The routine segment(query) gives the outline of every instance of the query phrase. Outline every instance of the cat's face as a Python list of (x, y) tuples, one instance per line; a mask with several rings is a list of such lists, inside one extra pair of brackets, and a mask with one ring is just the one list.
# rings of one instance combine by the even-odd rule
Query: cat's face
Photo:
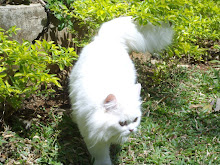
[(105, 137), (107, 137), (111, 139), (113, 139), (114, 142), (117, 142), (122, 143), (127, 140), (128, 136), (133, 133), (137, 132), (138, 128), (139, 124), (140, 126), (141, 115), (140, 106), (134, 107), (126, 107), (126, 108), (119, 105), (118, 105), (114, 111), (108, 112), (107, 111), (108, 115), (106, 122), (107, 120), (107, 125), (108, 125), (106, 130)]
[(125, 136), (126, 134), (129, 135), (129, 134), (137, 131), (137, 128), (140, 122), (140, 117), (135, 117), (137, 118), (132, 119), (134, 118), (125, 120), (119, 120), (118, 124), (119, 124), (121, 128), (120, 129), (124, 132)]
[[(109, 94), (106, 98), (104, 102), (104, 104), (106, 111), (107, 116), (108, 114), (108, 119), (109, 127), (107, 133), (108, 131), (109, 136), (112, 135), (118, 138), (122, 138), (127, 137), (132, 133), (135, 133), (140, 123), (141, 118), (140, 103), (139, 99), (132, 99), (135, 97), (131, 97), (131, 100), (128, 99), (128, 101), (122, 103), (118, 101), (115, 95), (111, 94)], [(138, 93), (136, 97), (140, 97), (138, 96), (140, 92), (136, 92)], [(136, 89), (139, 90), (141, 89)]]
[(120, 105), (118, 109), (117, 110), (121, 113), (118, 113), (114, 114), (115, 120), (115, 125), (118, 130), (121, 134), (121, 135), (125, 136), (129, 136), (131, 133), (135, 133), (136, 132), (138, 127), (140, 123), (141, 115), (140, 109), (140, 105), (136, 105), (136, 108), (135, 106), (131, 107), (120, 107)]

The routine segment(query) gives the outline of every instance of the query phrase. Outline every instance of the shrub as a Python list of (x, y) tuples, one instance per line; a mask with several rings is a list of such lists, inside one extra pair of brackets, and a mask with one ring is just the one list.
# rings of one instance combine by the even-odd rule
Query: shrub
[(47, 6), (60, 21), (59, 28), (68, 27), (73, 33), (78, 34), (84, 30), (84, 34), (83, 38), (76, 37), (74, 42), (80, 46), (85, 45), (94, 34), (101, 23), (112, 19), (113, 18), (126, 15), (131, 15), (142, 24), (146, 24), (148, 21), (158, 25), (160, 21), (168, 21), (172, 22), (176, 33), (173, 46), (168, 53), (164, 54), (164, 57), (169, 58), (187, 59), (189, 61), (202, 61), (211, 58), (208, 49), (213, 46), (217, 45), (220, 37), (219, 26), (220, 13), (219, 8), (220, 2), (216, 0), (201, 0), (197, 1), (191, 0), (185, 0), (181, 1), (175, 0), (151, 0), (145, 1), (137, 0), (133, 1), (129, 0), (86, 0), (47, 0)]
[[(59, 81), (55, 74), (50, 74), (47, 66), (50, 64), (54, 64), (58, 65), (61, 70), (64, 69), (64, 66), (71, 66), (71, 62), (77, 58), (77, 56), (73, 48), (69, 48), (67, 49), (56, 45), (51, 42), (42, 41), (38, 41), (37, 40), (35, 44), (31, 44), (29, 41), (25, 41), (21, 44), (14, 40), (9, 40), (9, 36), (16, 32), (16, 27), (13, 27), (7, 31), (0, 28), (0, 104), (0, 109), (5, 114), (9, 116), (15, 110), (19, 108), (21, 104), (22, 100), (28, 97), (32, 94), (36, 92), (43, 85), (47, 85), (48, 83), (52, 83), (61, 88)], [(47, 93), (52, 91), (51, 90), (47, 90)]]

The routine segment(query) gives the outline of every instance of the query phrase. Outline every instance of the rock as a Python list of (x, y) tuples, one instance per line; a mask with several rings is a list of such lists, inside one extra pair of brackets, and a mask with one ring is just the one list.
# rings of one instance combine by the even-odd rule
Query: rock
[(6, 30), (7, 30), (12, 26), (16, 25), (18, 27), (16, 28), (21, 28), (21, 30), (17, 31), (17, 35), (15, 35), (11, 38), (18, 40), (21, 44), (22, 43), (22, 39), (28, 40), (31, 42), (38, 37), (39, 33), (41, 33), (43, 29), (47, 22), (47, 15), (44, 9), (41, 4), (32, 4), (28, 5), (12, 5), (0, 6), (0, 27)]

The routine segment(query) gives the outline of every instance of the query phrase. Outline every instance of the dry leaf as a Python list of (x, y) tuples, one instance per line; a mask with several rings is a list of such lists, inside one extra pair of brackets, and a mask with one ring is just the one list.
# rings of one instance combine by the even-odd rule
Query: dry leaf
[(15, 135), (10, 134), (8, 135), (3, 135), (4, 139), (5, 138), (13, 137)]
[(220, 98), (217, 98), (216, 104), (216, 108), (214, 109), (216, 113), (217, 112), (220, 111)]
[(201, 108), (204, 106), (200, 104), (193, 104), (189, 106), (190, 109), (194, 109)]
[(210, 113), (212, 112), (212, 109), (213, 105), (211, 104), (207, 104), (209, 105), (205, 105), (203, 109), (203, 111), (207, 111), (205, 112)]

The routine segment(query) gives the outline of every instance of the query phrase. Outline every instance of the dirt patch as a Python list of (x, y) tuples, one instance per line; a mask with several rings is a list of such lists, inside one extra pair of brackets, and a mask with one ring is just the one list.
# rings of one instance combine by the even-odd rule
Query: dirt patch
[[(36, 119), (41, 122), (46, 123), (50, 121), (49, 114), (52, 110), (56, 111), (56, 112), (61, 110), (63, 111), (67, 110), (67, 112), (70, 108), (70, 104), (68, 95), (68, 79), (70, 68), (66, 68), (64, 71), (57, 70), (58, 73), (56, 73), (58, 78), (60, 78), (60, 82), (62, 86), (62, 88), (58, 88), (58, 87), (52, 84), (47, 85), (47, 90), (53, 89), (55, 91), (51, 93), (42, 94), (38, 94), (38, 92), (35, 93), (37, 94), (33, 94), (28, 98), (24, 100), (22, 105), (20, 109), (13, 113), (10, 117), (5, 120), (6, 124), (10, 126), (12, 126), (16, 123), (13, 121), (19, 121), (24, 124), (24, 127), (28, 127), (31, 125), (33, 118), (34, 120)], [(42, 86), (42, 89), (39, 90), (45, 90), (44, 88), (46, 87)], [(53, 75), (54, 73), (52, 69)]]

